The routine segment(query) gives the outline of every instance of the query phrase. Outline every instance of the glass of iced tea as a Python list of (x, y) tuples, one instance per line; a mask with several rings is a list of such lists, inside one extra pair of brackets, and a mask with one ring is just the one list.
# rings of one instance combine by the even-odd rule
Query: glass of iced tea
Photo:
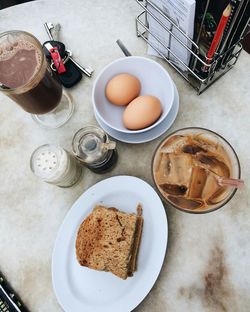
[(212, 131), (206, 129), (193, 127), (178, 130), (165, 138), (157, 148), (154, 154), (152, 162), (152, 173), (155, 184), (160, 194), (165, 201), (175, 207), (183, 211), (194, 213), (207, 213), (222, 207), (235, 195), (236, 188), (226, 185), (221, 184), (221, 179), (240, 179), (241, 170), (239, 160), (236, 153), (230, 144), (220, 135)]
[(0, 89), (3, 92), (18, 104), (26, 111), (32, 114), (33, 118), (42, 125), (47, 127), (56, 128), (64, 124), (70, 117), (73, 111), (73, 105), (71, 100), (67, 93), (63, 91), (62, 86), (55, 78), (48, 64), (41, 45), (39, 41), (32, 35), (23, 31), (8, 31), (0, 34), (0, 83), (3, 85)]

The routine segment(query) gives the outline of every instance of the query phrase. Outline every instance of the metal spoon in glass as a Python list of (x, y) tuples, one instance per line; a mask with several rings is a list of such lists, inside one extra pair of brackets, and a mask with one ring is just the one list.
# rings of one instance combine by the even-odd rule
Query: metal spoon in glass
[(244, 186), (244, 181), (240, 179), (226, 178), (218, 176), (216, 176), (217, 181), (220, 186), (231, 186), (236, 188), (240, 188)]
[(240, 188), (244, 186), (244, 180), (240, 179), (231, 178), (227, 178), (219, 175), (213, 171), (206, 170), (206, 171), (214, 176), (218, 184), (218, 185), (223, 186), (230, 186), (236, 188)]

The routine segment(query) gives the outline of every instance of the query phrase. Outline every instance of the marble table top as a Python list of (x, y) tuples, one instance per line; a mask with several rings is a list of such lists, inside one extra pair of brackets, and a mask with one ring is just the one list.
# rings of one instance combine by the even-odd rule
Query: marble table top
[[(136, 1), (106, 0), (86, 1), (74, 0), (40, 0), (5, 9), (0, 11), (0, 32), (13, 29), (21, 29), (32, 33), (42, 42), (48, 39), (43, 26), (44, 21), (60, 22), (62, 26), (61, 39), (70, 47), (78, 61), (85, 65), (90, 64), (96, 71), (91, 79), (84, 77), (83, 81), (70, 91), (76, 105), (76, 110), (70, 121), (63, 127), (52, 131), (43, 129), (36, 125), (31, 117), (8, 98), (0, 94), (1, 107), (0, 112), (0, 248), (1, 252), (0, 269), (32, 312), (57, 312), (62, 311), (53, 292), (51, 278), (51, 256), (57, 232), (67, 212), (78, 197), (88, 188), (98, 181), (111, 176), (123, 174), (137, 176), (153, 185), (150, 170), (150, 165), (153, 151), (163, 136), (151, 142), (138, 145), (129, 145), (118, 141), (119, 162), (113, 171), (104, 175), (97, 175), (85, 169), (81, 182), (71, 188), (63, 189), (41, 182), (29, 170), (29, 159), (32, 152), (37, 146), (47, 143), (58, 144), (69, 150), (73, 134), (84, 125), (96, 123), (93, 113), (91, 101), (91, 92), (94, 79), (103, 66), (123, 55), (115, 42), (119, 37), (134, 55), (146, 55), (146, 44), (135, 35), (135, 17), (141, 11)], [(240, 160), (245, 185), (225, 207), (212, 213), (203, 215), (189, 215), (166, 205), (166, 211), (169, 223), (169, 239), (166, 257), (160, 276), (150, 293), (134, 311), (174, 312), (179, 311), (236, 311), (245, 312), (250, 311), (250, 188), (250, 161), (249, 144), (250, 122), (249, 56), (243, 51), (236, 66), (210, 88), (199, 96), (171, 67), (161, 60), (157, 59), (167, 70), (176, 84), (180, 95), (180, 109), (176, 121), (168, 132), (187, 126), (200, 126), (216, 131), (226, 138), (234, 147)]]

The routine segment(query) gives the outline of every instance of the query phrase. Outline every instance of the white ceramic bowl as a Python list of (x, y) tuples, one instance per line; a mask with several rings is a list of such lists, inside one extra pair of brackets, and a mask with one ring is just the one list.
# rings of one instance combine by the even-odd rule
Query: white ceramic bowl
[[(163, 121), (171, 109), (174, 99), (174, 86), (171, 78), (165, 69), (160, 64), (150, 59), (137, 56), (130, 56), (128, 57), (120, 58), (109, 64), (100, 72), (95, 81), (92, 92), (92, 99), (94, 110), (97, 115), (106, 125), (115, 130), (125, 133), (138, 133), (147, 131), (155, 127)], [(159, 119), (152, 125), (146, 128), (138, 130), (129, 130), (123, 125), (122, 116), (124, 111), (127, 106), (117, 106), (110, 103), (105, 96), (105, 91), (106, 85), (111, 78), (122, 73), (127, 73), (135, 76), (141, 81), (141, 90), (140, 95), (152, 95), (157, 97), (161, 102), (163, 111)]]

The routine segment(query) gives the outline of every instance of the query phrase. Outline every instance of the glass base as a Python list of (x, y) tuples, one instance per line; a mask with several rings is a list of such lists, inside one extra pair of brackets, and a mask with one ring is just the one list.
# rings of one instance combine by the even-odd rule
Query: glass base
[(39, 115), (33, 114), (32, 115), (33, 120), (42, 126), (48, 128), (57, 128), (63, 125), (69, 120), (73, 113), (74, 109), (74, 105), (69, 95), (66, 91), (63, 90), (61, 100), (60, 102), (55, 109), (50, 112), (46, 114)]

